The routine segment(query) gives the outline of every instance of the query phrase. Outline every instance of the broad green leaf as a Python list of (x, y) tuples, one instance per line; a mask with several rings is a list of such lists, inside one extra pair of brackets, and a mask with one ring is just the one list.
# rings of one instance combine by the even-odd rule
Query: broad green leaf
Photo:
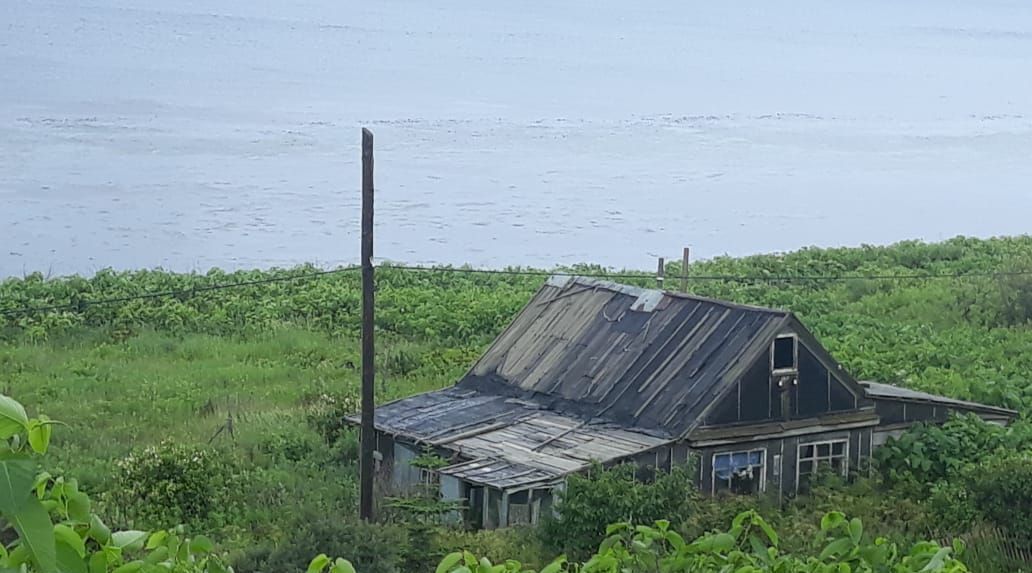
[(151, 565), (159, 563), (166, 560), (169, 556), (170, 552), (168, 547), (163, 546), (155, 549), (144, 558), (145, 563)]
[(761, 529), (767, 537), (771, 545), (775, 547), (779, 546), (779, 539), (778, 535), (772, 526), (763, 519), (758, 517), (756, 523)]
[(846, 519), (844, 514), (840, 512), (834, 511), (824, 515), (821, 521), (821, 531), (829, 531), (839, 526)]
[(62, 541), (70, 547), (75, 550), (79, 557), (84, 557), (86, 552), (85, 541), (69, 526), (62, 524), (56, 524), (54, 528), (55, 539), (60, 542)]
[(559, 573), (567, 561), (566, 556), (560, 556), (554, 560), (548, 565), (542, 569), (540, 573)]
[(951, 550), (950, 548), (940, 548), (935, 554), (929, 562), (921, 569), (919, 573), (928, 573), (937, 571), (943, 568), (946, 559), (949, 555)]
[(675, 531), (668, 530), (665, 534), (665, 538), (668, 543), (677, 551), (681, 551), (685, 548), (686, 544), (682, 536)]
[(89, 558), (88, 569), (89, 573), (106, 573), (107, 569), (107, 555), (103, 552), (96, 552)]
[(13, 399), (5, 395), (0, 395), (0, 439), (7, 439), (26, 429), (28, 425), (28, 417), (22, 405)]
[(0, 460), (0, 512), (5, 516), (13, 515), (19, 511), (32, 496), (32, 489), (35, 483), (36, 476), (34, 463), (28, 459), (16, 458)]
[(36, 478), (34, 485), (35, 492), (37, 497), (42, 498), (46, 491), (46, 489), (52, 477), (50, 473), (46, 472), (41, 472)]
[(319, 573), (332, 561), (326, 554), (320, 554), (311, 560), (307, 569), (307, 573)]
[(836, 557), (844, 554), (850, 550), (853, 546), (852, 539), (845, 537), (836, 540), (827, 545), (822, 551), (819, 556), (819, 559), (823, 561), (830, 557)]
[(103, 546), (111, 540), (111, 531), (97, 515), (91, 515), (90, 520), (90, 527), (88, 531), (89, 536)]
[(606, 529), (606, 536), (612, 535), (618, 532), (624, 531), (630, 528), (630, 524), (625, 522), (609, 524)]
[(142, 550), (149, 534), (144, 531), (132, 530), (116, 532), (112, 534), (111, 541), (112, 545), (124, 551)]
[(28, 441), (32, 449), (39, 454), (45, 454), (48, 449), (52, 432), (52, 425), (44, 418), (39, 420), (32, 420), (29, 425), (28, 436)]
[(139, 571), (144, 567), (145, 563), (141, 560), (136, 560), (131, 562), (127, 563), (116, 568), (112, 573), (135, 573)]
[(712, 541), (712, 549), (718, 552), (731, 550), (735, 545), (735, 538), (726, 533), (720, 533), (711, 537)]
[(86, 562), (76, 549), (68, 545), (63, 539), (59, 538), (56, 543), (56, 552), (58, 568), (61, 573), (88, 573)]
[(858, 518), (853, 518), (849, 523), (848, 528), (849, 534), (854, 544), (859, 544), (862, 537), (863, 528), (862, 521)]
[(91, 504), (88, 496), (84, 493), (76, 491), (67, 494), (67, 503), (68, 515), (71, 520), (83, 523), (91, 523)]
[(448, 573), (461, 561), (463, 556), (461, 552), (454, 552), (445, 556), (438, 565), (434, 573)]
[(331, 568), (330, 573), (356, 573), (356, 571), (352, 564), (348, 560), (341, 558), (337, 558), (334, 563), (333, 567)]
[(202, 535), (198, 535), (190, 541), (190, 552), (196, 554), (208, 554), (215, 550), (214, 543), (206, 537)]
[(8, 567), (19, 568), (31, 559), (31, 555), (25, 545), (21, 544), (12, 549), (9, 554), (7, 560)]
[(754, 535), (749, 535), (749, 540), (750, 546), (754, 555), (758, 556), (767, 557), (767, 547), (760, 538)]
[(41, 573), (55, 573), (57, 569), (57, 560), (53, 527), (49, 514), (38, 499), (30, 496), (28, 500), (17, 513), (12, 515), (10, 519), (18, 532), (22, 542), (39, 568)]
[(213, 557), (206, 560), (206, 573), (232, 573), (232, 571), (227, 569), (220, 559)]
[(165, 530), (160, 530), (151, 534), (147, 542), (145, 547), (148, 551), (156, 548), (160, 546), (164, 543), (168, 536), (168, 532)]
[(103, 546), (102, 551), (105, 555), (109, 564), (114, 565), (122, 563), (123, 558), (121, 549), (110, 544)]

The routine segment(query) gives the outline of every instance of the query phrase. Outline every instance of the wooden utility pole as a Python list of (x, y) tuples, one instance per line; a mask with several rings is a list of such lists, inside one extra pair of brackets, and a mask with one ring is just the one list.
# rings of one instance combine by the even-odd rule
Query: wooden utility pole
[(683, 252), (681, 270), (681, 291), (688, 293), (688, 268), (690, 257), (690, 247), (684, 247)]
[(374, 456), (375, 448), (374, 405), (375, 356), (374, 351), (374, 270), (372, 262), (373, 254), (373, 203), (374, 195), (373, 172), (373, 134), (363, 127), (362, 132), (362, 187), (361, 240), (362, 314), (362, 345), (361, 421), (360, 492), (360, 518), (371, 522), (374, 513), (373, 490)]
[(658, 259), (657, 273), (656, 278), (657, 288), (661, 290), (665, 287), (664, 286), (665, 262), (663, 256)]

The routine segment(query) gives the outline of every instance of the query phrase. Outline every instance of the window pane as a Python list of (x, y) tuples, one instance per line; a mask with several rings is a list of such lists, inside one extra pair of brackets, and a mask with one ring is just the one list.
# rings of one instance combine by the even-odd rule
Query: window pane
[(726, 480), (730, 478), (731, 472), (731, 458), (730, 454), (720, 454), (714, 456), (713, 460), (714, 474), (714, 480)]
[(773, 353), (773, 369), (782, 369), (795, 368), (795, 340), (793, 337), (775, 338)]
[(801, 449), (800, 457), (805, 458), (813, 458), (814, 445), (804, 445)]
[(749, 452), (749, 465), (761, 465), (762, 461), (763, 452), (759, 451)]
[(842, 455), (844, 452), (845, 442), (837, 442), (832, 444), (832, 453), (835, 455)]
[(728, 490), (730, 486), (730, 482), (728, 478), (719, 479), (715, 478), (714, 483), (714, 490), (718, 492), (721, 491)]
[(801, 461), (799, 467), (799, 471), (800, 475), (808, 474), (812, 473), (813, 469), (813, 462), (809, 461)]
[(820, 457), (826, 457), (830, 455), (830, 444), (825, 443), (817, 445), (817, 455)]
[(761, 470), (757, 468), (745, 471), (732, 477), (730, 489), (733, 493), (740, 494), (750, 494), (759, 492), (759, 488), (761, 476)]
[(749, 454), (746, 452), (737, 452), (732, 454), (732, 466), (735, 471), (739, 470), (748, 466), (749, 464)]

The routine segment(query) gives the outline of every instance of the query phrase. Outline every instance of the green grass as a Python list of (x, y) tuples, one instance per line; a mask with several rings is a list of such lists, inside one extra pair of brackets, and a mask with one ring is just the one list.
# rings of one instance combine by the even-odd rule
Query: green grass
[[(102, 494), (118, 482), (117, 462), (134, 450), (166, 440), (205, 447), (232, 414), (235, 436), (223, 432), (211, 442), (248, 471), (247, 509), (217, 534), (234, 548), (289, 540), (292, 518), (304, 509), (354, 514), (355, 436), (328, 445), (309, 421), (323, 394), (356, 397), (359, 383), (359, 287), (356, 272), (303, 281), (289, 281), (207, 293), (192, 297), (143, 299), (123, 304), (88, 306), (81, 310), (0, 317), (0, 387), (31, 409), (66, 423), (54, 432), (55, 470), (78, 477), (89, 491)], [(815, 281), (741, 280), (692, 282), (692, 292), (735, 301), (789, 309), (795, 312), (855, 376), (1032, 411), (1032, 275), (955, 279)], [(545, 280), (539, 276), (465, 274), (446, 270), (414, 272), (385, 268), (378, 270), (377, 319), (377, 397), (380, 402), (453, 384)], [(793, 253), (710, 260), (692, 265), (689, 275), (777, 276), (890, 275), (1032, 271), (1032, 237), (985, 239), (959, 238), (936, 244), (908, 242), (886, 247), (799, 250)], [(302, 269), (196, 274), (143, 271), (49, 280), (38, 276), (0, 281), (0, 311), (283, 276), (312, 270)], [(578, 266), (578, 272), (606, 272), (597, 266)], [(667, 275), (678, 277), (680, 270), (672, 264)], [(648, 286), (651, 280), (628, 281)]]

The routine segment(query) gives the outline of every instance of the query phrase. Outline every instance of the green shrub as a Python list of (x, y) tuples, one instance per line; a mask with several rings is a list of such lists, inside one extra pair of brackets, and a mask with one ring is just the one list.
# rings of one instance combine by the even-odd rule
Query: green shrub
[(660, 472), (652, 482), (642, 482), (635, 477), (636, 466), (629, 464), (610, 469), (594, 468), (585, 475), (570, 476), (558, 502), (558, 518), (546, 520), (541, 529), (543, 542), (550, 548), (576, 558), (587, 556), (605, 535), (606, 527), (612, 523), (627, 521), (646, 523), (666, 517), (677, 523), (686, 520), (691, 514), (700, 497), (694, 478), (694, 472), (688, 467), (678, 467), (669, 472)]
[(165, 441), (157, 445), (135, 451), (117, 462), (115, 486), (109, 491), (105, 501), (116, 518), (133, 527), (157, 528), (185, 524), (201, 529), (209, 529), (232, 521), (243, 505), (247, 494), (247, 478), (234, 455), (211, 448), (193, 447)]
[(982, 462), (965, 468), (963, 478), (973, 504), (984, 517), (1005, 530), (1015, 534), (1022, 534), (1032, 541), (1032, 455), (1026, 452), (1006, 452), (990, 457)]
[(540, 535), (534, 528), (524, 527), (513, 527), (508, 529), (492, 530), (466, 531), (451, 529), (440, 529), (437, 535), (437, 544), (441, 555), (465, 550), (487, 558), (496, 564), (514, 558), (519, 559), (523, 565), (538, 569), (548, 564), (554, 556), (554, 551), (545, 548)]
[(345, 422), (345, 417), (360, 412), (360, 403), (358, 397), (353, 393), (334, 393), (322, 392), (314, 395), (306, 396), (302, 401), (306, 410), (306, 418), (309, 426), (319, 434), (327, 444), (333, 445), (351, 427)]
[(311, 457), (319, 447), (326, 448), (320, 444), (312, 442), (319, 440), (309, 431), (300, 431), (294, 427), (288, 427), (276, 431), (272, 431), (262, 436), (255, 446), (256, 453), (274, 463), (283, 462), (298, 463)]
[(874, 452), (875, 460), (886, 481), (891, 484), (913, 481), (929, 488), (934, 484), (953, 475), (962, 468), (981, 459), (986, 455), (1004, 446), (1020, 447), (1032, 441), (1032, 434), (1019, 436), (1016, 432), (983, 421), (973, 414), (956, 416), (941, 426), (920, 424), (909, 429), (897, 439), (891, 438)]
[(927, 509), (928, 514), (925, 524), (928, 530), (943, 535), (956, 534), (966, 532), (983, 517), (972, 496), (972, 493), (961, 480), (948, 481), (944, 480), (932, 486), (930, 494), (924, 504)]
[(393, 573), (408, 572), (406, 557), (410, 552), (407, 533), (404, 527), (395, 525), (372, 524), (313, 509), (304, 512), (295, 519), (286, 539), (275, 547), (254, 548), (236, 557), (233, 563), (236, 573), (304, 573), (313, 556), (320, 554), (336, 555), (349, 560), (361, 573)]

